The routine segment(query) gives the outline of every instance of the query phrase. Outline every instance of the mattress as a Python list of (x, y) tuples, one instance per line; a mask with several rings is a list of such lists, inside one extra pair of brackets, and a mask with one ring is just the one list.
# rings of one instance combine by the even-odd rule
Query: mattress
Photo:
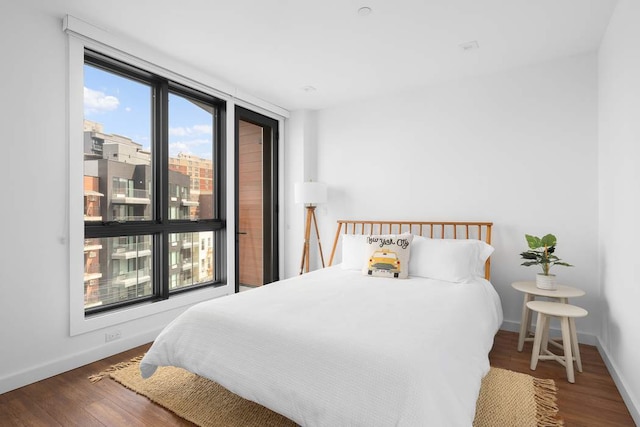
[(217, 382), (236, 394), (265, 406), (304, 426), (471, 426), (481, 381), (489, 370), (488, 354), (502, 319), (500, 299), (489, 281), (479, 278), (463, 283), (453, 283), (412, 276), (404, 280), (366, 276), (357, 271), (341, 269), (339, 265), (240, 293), (197, 304), (183, 313), (162, 331), (142, 360), (140, 368), (143, 378), (151, 377), (158, 366), (177, 366)]

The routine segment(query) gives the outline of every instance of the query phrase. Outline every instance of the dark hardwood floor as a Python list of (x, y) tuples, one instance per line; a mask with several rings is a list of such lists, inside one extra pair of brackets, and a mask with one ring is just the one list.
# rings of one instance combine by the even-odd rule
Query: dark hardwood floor
[[(89, 376), (119, 362), (125, 361), (146, 351), (149, 345), (144, 345), (128, 351), (4, 394), (0, 396), (0, 426), (190, 426), (193, 425), (111, 380), (107, 379), (92, 384), (88, 380)], [(576, 374), (576, 384), (567, 383), (564, 368), (554, 361), (540, 362), (536, 371), (530, 371), (529, 364), (532, 344), (528, 341), (522, 353), (517, 352), (517, 333), (501, 331), (496, 336), (494, 346), (490, 354), (491, 365), (533, 375), (540, 378), (553, 378), (559, 389), (558, 396), (559, 414), (564, 420), (566, 426), (635, 426), (633, 421), (596, 348), (592, 346), (580, 345), (584, 372)]]
[(526, 342), (522, 353), (517, 351), (518, 333), (499, 331), (494, 341), (494, 345), (490, 355), (490, 362), (492, 366), (529, 374), (536, 377), (554, 379), (558, 390), (558, 399), (559, 415), (565, 422), (565, 426), (613, 427), (636, 426), (596, 347), (580, 344), (580, 350), (583, 368), (583, 373), (576, 372), (574, 385), (567, 381), (565, 368), (555, 361), (540, 361), (535, 371), (529, 369), (532, 347), (532, 342)]

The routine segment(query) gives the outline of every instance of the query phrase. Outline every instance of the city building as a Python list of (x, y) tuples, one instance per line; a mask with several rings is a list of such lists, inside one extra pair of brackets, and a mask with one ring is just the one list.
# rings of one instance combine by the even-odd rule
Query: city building
[[(84, 120), (84, 221), (112, 221), (121, 222), (153, 220), (153, 191), (150, 178), (151, 152), (144, 149), (142, 145), (124, 136), (105, 133), (102, 124)], [(153, 265), (152, 256), (153, 235), (144, 235), (115, 238), (85, 238), (85, 309), (152, 294), (152, 279)], [(194, 220), (199, 218), (200, 196), (210, 199), (212, 184), (212, 162), (180, 153), (177, 158), (170, 158), (169, 187), (169, 219), (180, 220)], [(213, 256), (212, 233), (175, 233), (169, 235), (169, 287), (175, 289), (213, 280)]]

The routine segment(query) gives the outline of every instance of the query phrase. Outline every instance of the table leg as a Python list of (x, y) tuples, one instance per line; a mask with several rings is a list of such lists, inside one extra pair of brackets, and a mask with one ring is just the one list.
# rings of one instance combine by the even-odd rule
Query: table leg
[(567, 374), (568, 382), (573, 383), (575, 382), (574, 374), (573, 361), (572, 351), (571, 334), (569, 328), (569, 318), (563, 316), (561, 319), (562, 327), (561, 325), (564, 351), (564, 356)]
[(533, 347), (530, 366), (530, 370), (535, 370), (537, 366), (539, 355), (540, 357), (540, 351), (543, 332), (545, 321), (545, 315), (539, 312), (537, 318), (536, 330)]
[(523, 352), (524, 343), (529, 334), (529, 330), (531, 321), (531, 311), (528, 309), (527, 304), (528, 302), (533, 300), (534, 296), (532, 294), (524, 293), (523, 304), (520, 327), (518, 345), (517, 349), (519, 352)]
[(583, 372), (580, 353), (578, 340), (577, 337), (577, 333), (575, 323), (575, 319), (570, 317), (569, 321), (569, 325), (572, 345), (573, 354), (575, 358), (576, 362), (577, 369), (579, 372)]
[[(541, 354), (545, 355), (548, 351), (549, 337), (550, 330), (551, 316), (545, 316), (545, 321), (543, 324), (543, 329), (544, 330), (540, 331), (542, 335), (541, 346)], [(538, 333), (537, 329), (536, 331), (536, 335)]]

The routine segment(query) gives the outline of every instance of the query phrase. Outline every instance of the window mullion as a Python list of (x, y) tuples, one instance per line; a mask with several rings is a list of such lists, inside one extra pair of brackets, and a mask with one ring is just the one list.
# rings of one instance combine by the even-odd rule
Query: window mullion
[[(222, 142), (226, 140), (226, 127), (221, 124), (226, 122), (226, 110), (222, 109), (217, 109), (216, 114), (215, 127), (214, 131), (216, 136), (216, 144), (214, 147), (214, 161), (217, 166), (214, 178), (220, 183), (225, 182), (226, 170), (226, 163), (222, 160), (226, 158), (227, 149), (226, 144)], [(214, 187), (214, 195), (216, 202), (216, 209), (214, 213), (215, 217), (220, 219), (224, 223), (226, 223), (226, 213), (227, 209), (226, 192), (226, 185), (218, 185)], [(227, 260), (226, 239), (231, 238), (235, 239), (235, 231), (234, 231), (224, 239), (223, 233), (216, 233), (215, 246), (216, 246), (215, 265), (226, 265)], [(216, 273), (214, 280), (222, 282), (227, 280), (226, 270), (220, 268)]]
[(167, 81), (159, 81), (155, 88), (154, 105), (154, 116), (155, 122), (154, 127), (155, 159), (155, 170), (154, 174), (156, 183), (155, 191), (156, 205), (155, 218), (157, 222), (162, 225), (162, 232), (156, 235), (157, 248), (159, 252), (155, 258), (158, 264), (156, 267), (157, 279), (155, 284), (159, 298), (164, 299), (169, 299), (169, 258), (170, 254), (169, 245), (168, 213), (169, 209), (168, 194), (169, 179), (168, 166), (168, 144), (169, 130), (168, 111), (169, 93)]

